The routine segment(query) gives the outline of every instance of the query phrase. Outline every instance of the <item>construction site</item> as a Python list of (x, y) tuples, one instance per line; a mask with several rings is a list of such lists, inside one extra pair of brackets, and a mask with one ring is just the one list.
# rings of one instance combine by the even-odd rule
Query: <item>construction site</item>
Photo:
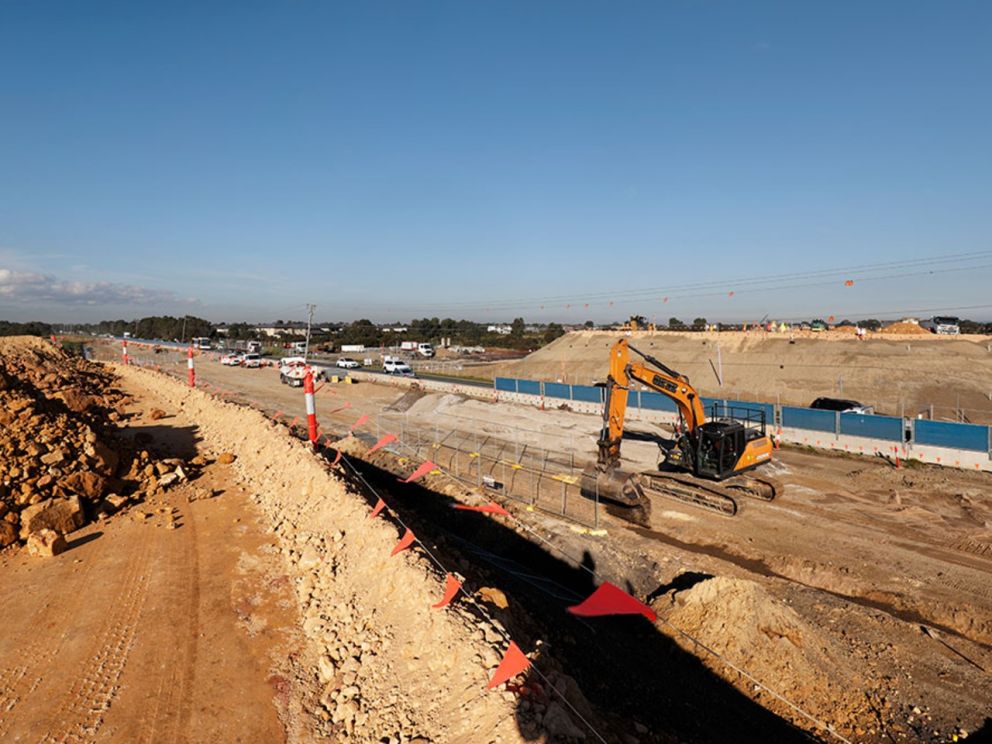
[[(988, 503), (989, 453), (962, 449), (959, 461), (948, 461), (950, 438), (931, 443), (921, 421), (987, 430), (989, 338), (775, 338), (741, 334), (616, 334), (581, 332), (566, 335), (519, 361), (472, 367), (472, 377), (493, 376), (494, 385), (389, 378), (353, 370), (304, 389), (279, 385), (278, 370), (223, 367), (214, 354), (130, 343), (86, 341), (88, 362), (38, 338), (0, 340), (4, 467), (0, 503), (0, 573), (8, 631), (0, 636), (0, 738), (6, 741), (656, 742), (735, 741), (945, 742), (988, 739), (992, 722), (992, 506)], [(892, 449), (872, 437), (822, 431), (808, 444), (780, 420), (818, 395), (838, 395), (842, 392), (901, 422)], [(728, 400), (766, 404), (759, 418), (729, 414)], [(648, 410), (658, 390), (674, 402), (672, 410)]]

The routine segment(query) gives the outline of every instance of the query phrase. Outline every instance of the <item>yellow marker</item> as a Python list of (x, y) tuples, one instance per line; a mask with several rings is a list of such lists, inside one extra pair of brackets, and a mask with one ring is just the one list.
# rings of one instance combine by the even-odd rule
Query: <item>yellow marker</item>
[(480, 457), (480, 453), (476, 452), (472, 452), (468, 455), (472, 458), (476, 458)]
[(441, 475), (442, 471), (438, 469), (434, 469), (429, 472), (430, 475)]
[(519, 464), (511, 464), (511, 469), (515, 470), (519, 470), (523, 469), (523, 466)]

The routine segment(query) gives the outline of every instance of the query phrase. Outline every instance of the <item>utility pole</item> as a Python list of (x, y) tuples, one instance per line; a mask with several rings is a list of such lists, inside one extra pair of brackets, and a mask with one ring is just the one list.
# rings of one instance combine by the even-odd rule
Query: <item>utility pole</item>
[(311, 304), (307, 303), (308, 313), (308, 320), (304, 356), (304, 361), (307, 361), (311, 332), (312, 320), (316, 306), (315, 304)]
[(181, 340), (180, 338), (180, 343), (184, 343), (185, 341), (185, 334), (186, 326), (188, 315), (184, 315), (183, 322)]

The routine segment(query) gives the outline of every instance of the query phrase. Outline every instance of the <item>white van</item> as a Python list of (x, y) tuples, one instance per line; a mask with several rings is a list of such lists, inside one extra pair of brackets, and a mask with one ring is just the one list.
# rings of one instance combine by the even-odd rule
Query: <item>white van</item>
[(430, 343), (420, 343), (417, 347), (417, 351), (420, 355), (425, 357), (430, 358), (435, 356), (435, 351), (433, 347)]

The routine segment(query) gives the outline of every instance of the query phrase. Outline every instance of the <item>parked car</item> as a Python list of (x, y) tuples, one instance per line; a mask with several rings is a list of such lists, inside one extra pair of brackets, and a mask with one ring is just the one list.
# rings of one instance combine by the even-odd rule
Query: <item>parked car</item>
[(875, 409), (871, 406), (866, 406), (856, 401), (844, 399), (838, 399), (825, 397), (821, 397), (814, 400), (810, 407), (813, 409), (844, 412), (850, 413), (873, 414)]
[(414, 373), (411, 367), (403, 360), (387, 356), (384, 361), (384, 371), (388, 374), (407, 376), (414, 376)]
[(262, 366), (262, 362), (260, 354), (254, 353), (248, 353), (243, 355), (241, 362), (241, 366), (248, 368), (259, 368)]
[(345, 357), (337, 359), (336, 367), (347, 369), (352, 369), (361, 367), (361, 364), (357, 360)]

